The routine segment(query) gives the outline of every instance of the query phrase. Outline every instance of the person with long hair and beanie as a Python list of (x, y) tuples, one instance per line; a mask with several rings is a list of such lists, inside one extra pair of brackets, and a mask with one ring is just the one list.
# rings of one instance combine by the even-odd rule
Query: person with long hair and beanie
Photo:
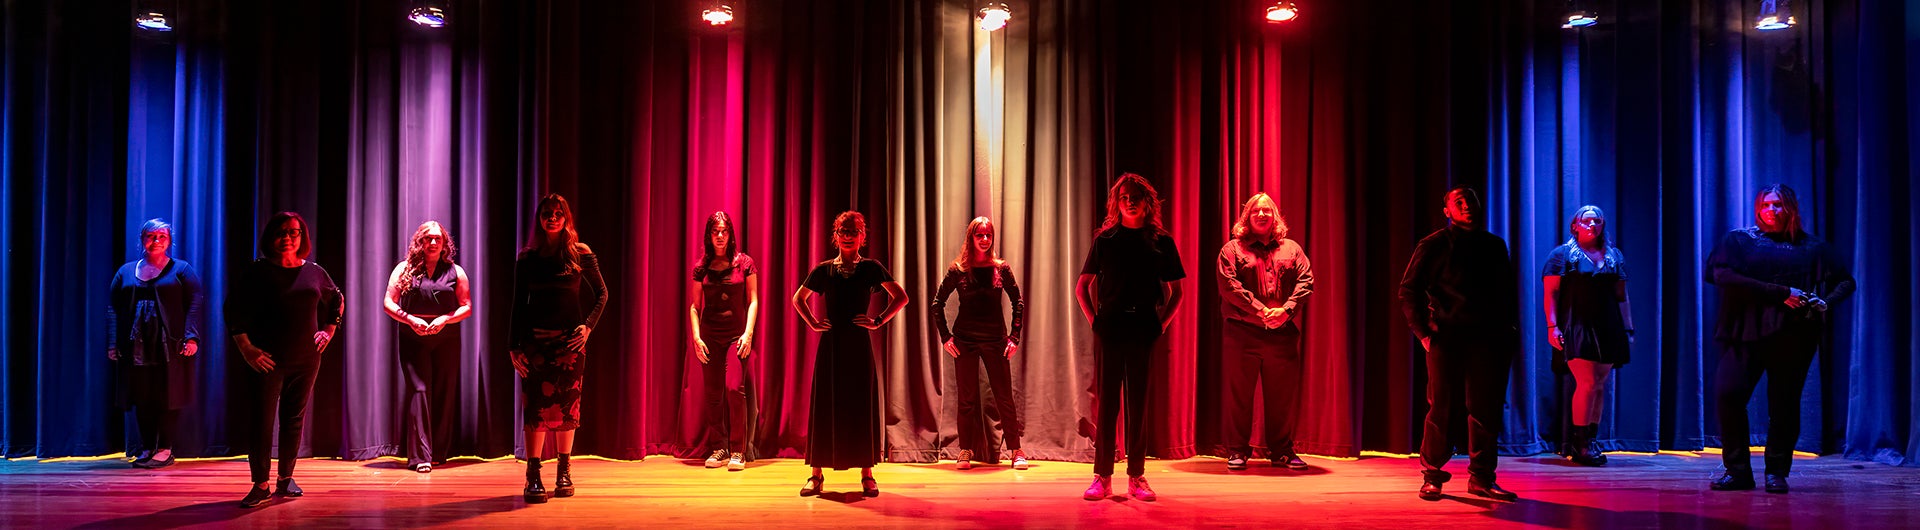
[[(253, 487), (239, 505), (244, 508), (258, 507), (276, 495), (296, 498), (304, 494), (292, 478), (305, 424), (305, 413), (324, 352), (332, 340), (344, 310), (343, 295), (325, 270), (308, 259), (314, 244), (309, 223), (297, 213), (283, 212), (273, 215), (263, 227), (257, 244), (261, 257), (241, 269), (227, 296), (225, 313), (228, 330), (247, 369), (232, 370), (240, 378), (239, 418), (248, 424), (236, 430), (247, 449)], [(278, 480), (270, 483), (268, 472), (274, 448), (276, 419), (278, 423)]]
[(147, 221), (139, 232), (143, 257), (122, 266), (110, 282), (107, 327), (110, 333), (107, 356), (114, 364), (114, 396), (116, 405), (134, 412), (142, 451), (132, 463), (134, 467), (157, 469), (175, 464), (171, 449), (178, 422), (178, 411), (191, 403), (195, 394), (195, 364), (204, 294), (198, 274), (188, 262), (170, 257), (172, 226), (158, 218)]
[(1705, 281), (1718, 287), (1720, 301), (1715, 336), (1722, 350), (1713, 385), (1725, 473), (1709, 484), (1712, 490), (1750, 490), (1756, 486), (1751, 469), (1749, 420), (1746, 407), (1763, 375), (1768, 379), (1767, 409), (1770, 420), (1765, 441), (1765, 492), (1787, 494), (1793, 447), (1800, 433), (1800, 396), (1813, 359), (1830, 321), (1828, 309), (1853, 294), (1855, 281), (1824, 241), (1804, 231), (1800, 205), (1793, 189), (1780, 183), (1761, 188), (1754, 202), (1756, 225), (1734, 230), (1724, 235), (1706, 263)]
[(1161, 205), (1156, 191), (1143, 176), (1124, 172), (1109, 189), (1104, 220), (1083, 263), (1075, 288), (1077, 304), (1093, 329), (1098, 359), (1098, 379), (1096, 437), (1093, 457), (1095, 478), (1082, 497), (1089, 501), (1110, 497), (1116, 439), (1123, 394), (1126, 412), (1127, 471), (1130, 497), (1144, 502), (1158, 499), (1145, 477), (1147, 387), (1151, 353), (1172, 321), (1183, 296), (1180, 280), (1187, 277), (1171, 233), (1162, 226), (1159, 213)]
[(1594, 443), (1604, 402), (1605, 385), (1612, 371), (1628, 362), (1634, 333), (1626, 286), (1628, 277), (1623, 256), (1609, 236), (1604, 212), (1598, 206), (1586, 205), (1576, 211), (1570, 224), (1573, 237), (1550, 252), (1542, 272), (1547, 337), (1556, 354), (1553, 363), (1555, 372), (1571, 374), (1575, 384), (1570, 407), (1572, 429), (1564, 453), (1577, 463), (1588, 466), (1604, 466), (1607, 459)]
[(756, 420), (750, 380), (746, 370), (759, 310), (758, 281), (755, 261), (741, 250), (735, 224), (726, 213), (717, 211), (708, 217), (703, 233), (701, 258), (693, 267), (691, 293), (694, 297), (689, 309), (694, 356), (702, 366), (705, 406), (703, 413), (706, 441), (712, 451), (705, 463), (706, 468), (726, 467), (730, 471), (745, 470)]
[[(958, 394), (958, 428), (960, 451), (956, 459), (956, 468), (963, 470), (970, 469), (977, 454), (988, 464), (998, 463), (998, 452), (993, 450), (987, 431), (989, 420), (981, 403), (981, 369), (983, 365), (1005, 447), (1011, 452), (1012, 466), (1019, 471), (1029, 466), (1021, 444), (1020, 402), (1015, 398), (1011, 373), (1011, 359), (1019, 349), (1025, 305), (1010, 265), (995, 254), (996, 232), (994, 224), (987, 217), (977, 217), (967, 225), (961, 253), (948, 267), (931, 304), (931, 310), (943, 351), (955, 359)], [(947, 299), (957, 291), (959, 295), (959, 311), (950, 329), (946, 312)], [(1002, 310), (1002, 297), (1011, 301), (1011, 324), (1010, 329)]]
[(1517, 500), (1516, 494), (1496, 484), (1497, 451), (1496, 440), (1503, 427), (1504, 408), (1511, 367), (1517, 348), (1518, 278), (1505, 241), (1482, 228), (1482, 204), (1474, 189), (1458, 186), (1447, 193), (1444, 209), (1449, 225), (1423, 238), (1417, 245), (1404, 273), (1398, 294), (1407, 323), (1425, 351), (1428, 406), (1420, 450), (1424, 479), (1418, 496), (1431, 502), (1443, 499), (1442, 486), (1452, 476), (1442, 468), (1456, 451), (1449, 434), (1457, 419), (1464, 414), (1467, 425), (1469, 494), (1505, 501)]
[(1256, 383), (1264, 392), (1265, 436), (1269, 458), (1273, 465), (1301, 471), (1309, 467), (1292, 449), (1298, 420), (1302, 378), (1301, 332), (1297, 316), (1306, 297), (1313, 292), (1314, 280), (1310, 262), (1299, 244), (1288, 238), (1288, 226), (1271, 197), (1264, 193), (1256, 193), (1244, 203), (1229, 240), (1220, 249), (1217, 266), (1223, 323), (1222, 362), (1227, 396), (1223, 404), (1224, 441), (1231, 445), (1227, 465), (1230, 470), (1243, 470), (1250, 455)]
[[(909, 302), (906, 293), (883, 265), (860, 254), (866, 242), (866, 222), (861, 214), (850, 211), (839, 214), (833, 221), (832, 241), (839, 255), (814, 267), (790, 301), (805, 325), (821, 334), (813, 368), (806, 461), (813, 471), (799, 495), (808, 496), (819, 495), (823, 490), (823, 469), (861, 468), (862, 495), (873, 497), (880, 493), (871, 471), (883, 449), (880, 417), (881, 397), (870, 334), (888, 322)], [(889, 301), (877, 318), (868, 314), (873, 292), (885, 291)], [(823, 296), (824, 315), (816, 315), (810, 301), (815, 292)]]
[(404, 387), (403, 436), (407, 469), (429, 474), (434, 464), (443, 463), (452, 441), (452, 427), (458, 408), (461, 341), (458, 324), (472, 313), (469, 281), (464, 269), (454, 262), (457, 248), (451, 235), (436, 220), (421, 223), (409, 240), (405, 258), (392, 271), (383, 304), (386, 314), (398, 323), (394, 326)]
[[(548, 493), (541, 479), (541, 459), (547, 434), (552, 433), (557, 446), (557, 472), (553, 497), (572, 497), (576, 490), (570, 474), (570, 457), (579, 425), (587, 342), (609, 299), (595, 253), (584, 243), (579, 242), (573, 214), (567, 201), (558, 194), (547, 194), (539, 202), (527, 243), (516, 259), (510, 326), (510, 359), (521, 380), (527, 470), (523, 498), (530, 503), (546, 503)], [(591, 291), (584, 298), (581, 290)]]

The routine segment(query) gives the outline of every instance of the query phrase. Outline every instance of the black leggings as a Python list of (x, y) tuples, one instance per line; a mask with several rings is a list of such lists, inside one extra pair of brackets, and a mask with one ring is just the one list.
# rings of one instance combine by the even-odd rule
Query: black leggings
[(269, 481), (269, 468), (276, 436), (275, 424), (278, 420), (278, 477), (291, 477), (299, 453), (306, 411), (320, 363), (317, 355), (311, 361), (283, 363), (264, 375), (244, 366), (238, 367), (247, 379), (245, 395), (237, 397), (242, 401), (248, 428), (237, 437), (246, 442), (252, 482), (257, 483)]

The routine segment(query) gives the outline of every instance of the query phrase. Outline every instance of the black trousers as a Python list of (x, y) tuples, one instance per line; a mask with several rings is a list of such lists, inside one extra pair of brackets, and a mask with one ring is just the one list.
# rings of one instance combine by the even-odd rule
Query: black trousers
[(1098, 316), (1094, 325), (1097, 348), (1099, 352), (1096, 437), (1093, 459), (1095, 475), (1111, 477), (1114, 467), (1117, 427), (1122, 406), (1123, 392), (1126, 412), (1127, 472), (1130, 478), (1144, 475), (1146, 444), (1144, 437), (1147, 404), (1146, 402), (1150, 354), (1162, 331), (1158, 317), (1151, 311), (1104, 313)]
[[(1006, 340), (982, 342), (956, 340), (955, 345), (961, 355), (955, 360), (958, 397), (957, 424), (960, 448), (973, 451), (976, 460), (989, 463), (998, 462), (998, 451), (993, 450), (989, 428), (1000, 432), (1007, 450), (1021, 450), (1022, 426), (1019, 415), (1019, 402), (1012, 387), (1010, 361), (1004, 354)], [(982, 407), (982, 386), (987, 387), (994, 407)], [(984, 365), (986, 380), (981, 381), (981, 370)]]
[(1818, 344), (1818, 330), (1792, 330), (1781, 332), (1763, 341), (1724, 343), (1714, 382), (1714, 391), (1722, 444), (1723, 463), (1729, 472), (1751, 474), (1750, 423), (1746, 408), (1762, 376), (1768, 376), (1767, 402), (1769, 419), (1764, 460), (1766, 474), (1788, 475), (1791, 468), (1793, 447), (1800, 434), (1800, 398)]
[(278, 449), (278, 477), (291, 477), (299, 451), (305, 420), (305, 413), (321, 361), (317, 355), (310, 359), (279, 364), (271, 372), (260, 374), (245, 366), (238, 367), (247, 379), (248, 395), (242, 397), (247, 431), (238, 434), (246, 443), (252, 481), (256, 483), (269, 481), (269, 467), (274, 447), (277, 419)]
[(133, 366), (129, 362), (120, 369), (127, 370), (129, 409), (133, 412), (138, 432), (138, 444), (143, 451), (155, 451), (171, 448), (178, 422), (178, 409), (169, 407), (168, 392), (169, 381), (168, 365), (148, 366)]
[(752, 458), (747, 446), (752, 437), (756, 410), (751, 395), (751, 382), (746, 370), (746, 360), (740, 359), (734, 343), (740, 335), (706, 338), (709, 360), (702, 366), (704, 394), (706, 406), (703, 415), (706, 431), (705, 439), (709, 449), (725, 449), (732, 453), (741, 454), (743, 459)]
[(1463, 415), (1467, 423), (1468, 471), (1473, 478), (1484, 483), (1494, 482), (1497, 463), (1497, 437), (1503, 431), (1505, 400), (1514, 350), (1511, 332), (1503, 330), (1452, 330), (1434, 334), (1426, 356), (1428, 377), (1427, 392), (1429, 408), (1424, 423), (1421, 450), (1422, 467), (1428, 480), (1443, 483), (1452, 476), (1442, 468), (1455, 452), (1455, 442), (1449, 439), (1451, 426)]
[(1265, 416), (1264, 433), (1269, 457), (1278, 459), (1293, 454), (1293, 444), (1298, 422), (1302, 375), (1302, 361), (1298, 334), (1267, 329), (1237, 320), (1230, 320), (1224, 324), (1222, 361), (1225, 372), (1223, 376), (1227, 394), (1223, 404), (1224, 440), (1231, 450), (1243, 455), (1251, 455), (1252, 424), (1255, 410), (1254, 393), (1256, 382), (1261, 383)]
[[(447, 326), (435, 335), (421, 337), (405, 326), (397, 326), (404, 401), (402, 423), (407, 467), (420, 464), (445, 462), (452, 444), (454, 420), (458, 417), (458, 408), (461, 339), (459, 324)], [(435, 455), (437, 449), (443, 454)]]

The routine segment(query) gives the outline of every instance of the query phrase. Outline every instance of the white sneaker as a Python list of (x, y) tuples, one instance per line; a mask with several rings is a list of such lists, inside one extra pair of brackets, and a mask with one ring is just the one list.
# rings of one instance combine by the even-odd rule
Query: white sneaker
[(741, 471), (746, 469), (742, 455), (735, 453), (731, 457), (726, 466), (729, 471)]
[(1023, 450), (1014, 450), (1012, 453), (1012, 467), (1016, 470), (1023, 470), (1028, 469), (1029, 465), (1027, 458)]
[(725, 464), (725, 460), (722, 460), (727, 456), (727, 451), (723, 449), (719, 450), (715, 450), (703, 464), (707, 468), (718, 468)]

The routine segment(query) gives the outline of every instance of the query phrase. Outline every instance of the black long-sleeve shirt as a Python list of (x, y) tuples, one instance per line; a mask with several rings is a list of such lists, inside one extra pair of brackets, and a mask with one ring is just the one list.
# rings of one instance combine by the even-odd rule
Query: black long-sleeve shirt
[[(1264, 326), (1261, 312), (1269, 308), (1283, 308), (1292, 314), (1313, 290), (1314, 280), (1310, 263), (1301, 246), (1290, 239), (1281, 238), (1269, 242), (1245, 241), (1237, 238), (1228, 241), (1220, 251), (1217, 264), (1222, 311), (1226, 318)], [(1299, 329), (1291, 316), (1282, 329)]]
[(1417, 246), (1404, 273), (1399, 293), (1405, 319), (1415, 335), (1424, 339), (1438, 331), (1454, 328), (1473, 330), (1512, 330), (1517, 325), (1518, 309), (1517, 276), (1505, 240), (1483, 230), (1468, 229), (1451, 224), (1422, 239)]
[[(1006, 340), (1020, 341), (1025, 309), (1024, 301), (1009, 266), (1003, 262), (991, 267), (974, 267), (964, 270), (956, 266), (950, 266), (931, 303), (931, 310), (941, 342), (956, 338), (964, 341), (983, 342)], [(950, 330), (946, 316), (946, 301), (957, 289), (959, 293), (959, 311)], [(1000, 301), (1003, 291), (1011, 303), (1012, 323), (1009, 332)]]
[[(109, 291), (112, 298), (108, 306), (107, 328), (110, 334), (108, 344), (124, 353), (130, 351), (129, 339), (134, 325), (136, 291), (144, 287), (153, 290), (162, 323), (167, 329), (167, 335), (182, 342), (191, 341), (199, 342), (199, 326), (202, 320), (201, 312), (204, 304), (204, 290), (195, 270), (189, 263), (178, 259), (170, 259), (168, 264), (157, 277), (145, 282), (138, 279), (138, 269), (145, 260), (136, 260), (123, 265), (111, 280)], [(163, 363), (167, 359), (155, 359)], [(179, 352), (168, 352), (175, 355)]]
[(324, 268), (310, 261), (296, 267), (283, 267), (273, 260), (259, 259), (241, 269), (238, 279), (230, 286), (225, 309), (226, 322), (231, 335), (246, 334), (253, 345), (273, 356), (278, 364), (317, 361), (319, 352), (314, 348), (314, 336), (323, 326), (338, 325), (344, 308), (343, 295)]
[(1828, 245), (1810, 234), (1797, 241), (1786, 241), (1784, 235), (1766, 233), (1754, 226), (1731, 231), (1724, 235), (1707, 262), (1704, 281), (1719, 286), (1720, 301), (1715, 336), (1719, 340), (1748, 342), (1766, 339), (1791, 323), (1825, 321), (1824, 313), (1813, 312), (1812, 307), (1790, 308), (1784, 304), (1793, 287), (1818, 296), (1831, 306), (1845, 299), (1856, 289), (1852, 276), (1830, 253)]
[[(522, 251), (516, 262), (512, 312), (509, 327), (514, 348), (519, 349), (532, 342), (534, 329), (569, 331), (581, 325), (594, 330), (608, 300), (608, 294), (594, 253), (584, 251), (578, 254), (578, 270), (568, 272), (564, 258), (557, 256), (543, 256), (534, 251)], [(583, 285), (592, 291), (593, 299), (583, 307), (581, 291)]]

